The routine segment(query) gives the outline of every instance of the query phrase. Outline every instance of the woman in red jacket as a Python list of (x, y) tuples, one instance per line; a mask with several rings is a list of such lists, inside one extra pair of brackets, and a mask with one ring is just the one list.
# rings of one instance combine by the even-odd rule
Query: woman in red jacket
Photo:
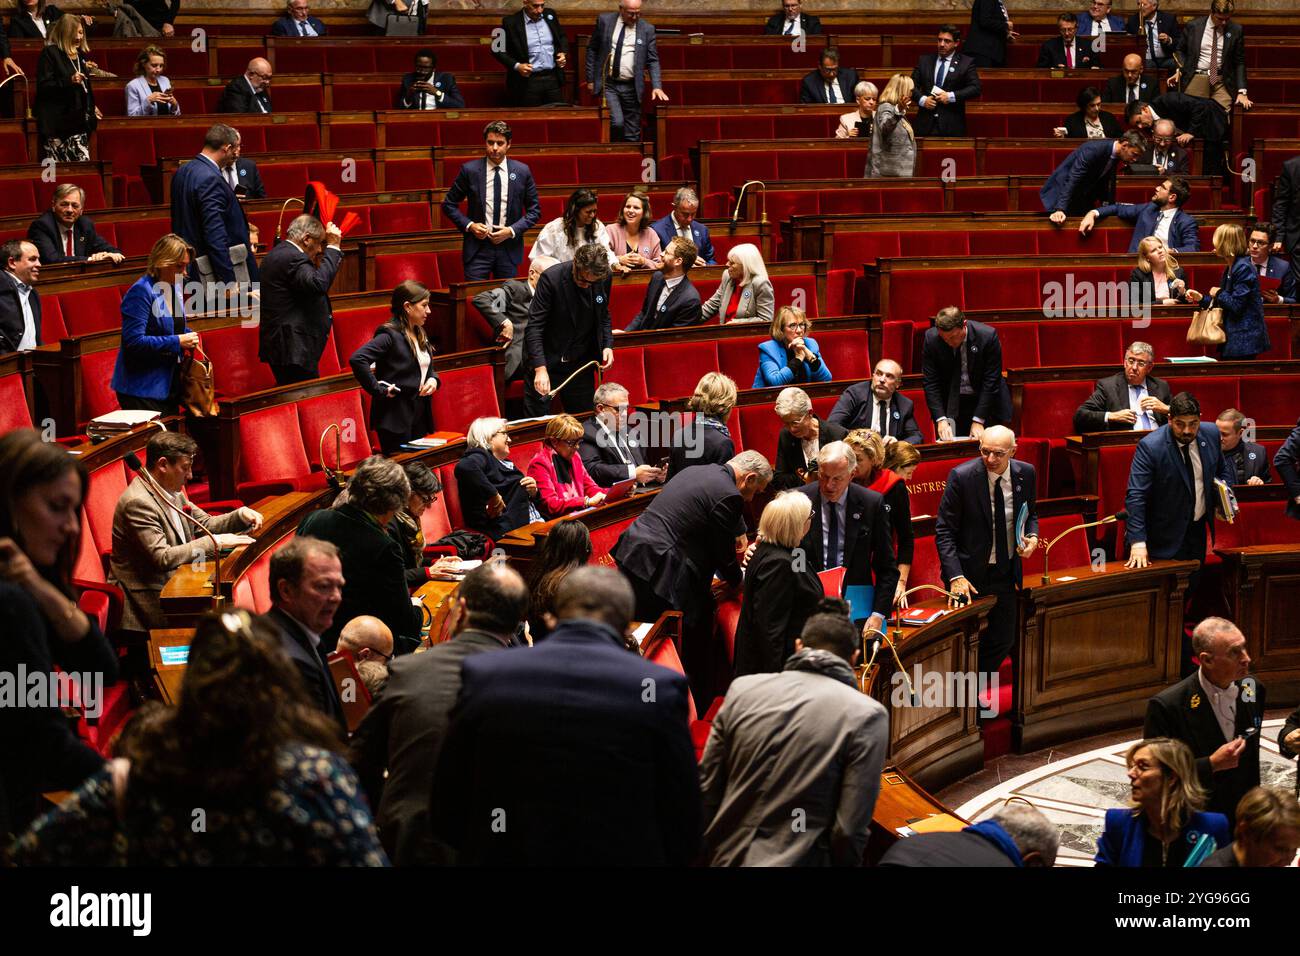
[(593, 481), (587, 472), (580, 456), (575, 453), (581, 443), (583, 432), (583, 425), (570, 415), (562, 414), (551, 419), (547, 425), (543, 444), (528, 466), (527, 473), (536, 480), (540, 498), (549, 517), (555, 517), (574, 510), (599, 505), (605, 500), (606, 492)]

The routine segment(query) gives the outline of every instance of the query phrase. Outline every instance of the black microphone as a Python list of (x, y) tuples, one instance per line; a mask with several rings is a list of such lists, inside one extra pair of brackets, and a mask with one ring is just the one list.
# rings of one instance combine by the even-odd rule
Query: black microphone
[(1115, 521), (1127, 521), (1128, 515), (1127, 510), (1121, 510), (1113, 516)]

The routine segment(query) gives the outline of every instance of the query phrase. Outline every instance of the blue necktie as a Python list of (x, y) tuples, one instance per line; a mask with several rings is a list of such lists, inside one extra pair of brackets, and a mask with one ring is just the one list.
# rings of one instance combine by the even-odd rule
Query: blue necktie
[(794, 21), (787, 21), (785, 28), (782, 35), (791, 35), (793, 29)]
[(494, 189), (490, 225), (495, 227), (501, 224), (497, 222), (498, 210), (502, 196), (502, 186), (503, 182), (502, 177), (501, 168), (498, 164), (494, 171)]
[(306, 21), (300, 21), (299, 26), (300, 36), (305, 37), (307, 36), (306, 27)]
[(1008, 559), (1008, 551), (1007, 528), (1005, 506), (1005, 497), (1003, 491), (1003, 476), (998, 476), (995, 481), (994, 502), (994, 518), (995, 556), (997, 564), (1004, 564)]
[(842, 563), (840, 556), (840, 540), (838, 516), (838, 504), (834, 502), (828, 502), (828, 541), (825, 569), (839, 567)]
[(942, 87), (946, 75), (948, 62), (946, 57), (940, 59), (937, 73), (935, 81), (935, 86)]
[[(1153, 426), (1147, 411), (1143, 409), (1138, 412), (1138, 423), (1141, 428), (1147, 430), (1151, 430)], [(1135, 400), (1136, 398), (1140, 409), (1141, 392), (1142, 386), (1130, 386), (1133, 389)]]

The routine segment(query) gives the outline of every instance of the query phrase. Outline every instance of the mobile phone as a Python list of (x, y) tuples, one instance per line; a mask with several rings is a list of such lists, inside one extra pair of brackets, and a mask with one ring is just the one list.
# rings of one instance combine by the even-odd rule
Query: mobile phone
[(807, 474), (812, 475), (818, 473), (819, 469), (819, 464), (817, 459), (808, 460), (805, 470)]

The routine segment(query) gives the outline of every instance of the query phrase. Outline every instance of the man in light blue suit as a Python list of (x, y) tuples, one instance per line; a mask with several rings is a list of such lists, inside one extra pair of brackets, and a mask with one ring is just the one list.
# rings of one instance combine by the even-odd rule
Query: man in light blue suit
[(621, 0), (618, 13), (599, 14), (586, 54), (586, 80), (589, 93), (603, 95), (609, 107), (613, 138), (639, 143), (641, 137), (641, 110), (644, 97), (644, 72), (650, 71), (652, 100), (667, 101), (669, 96), (663, 90), (654, 25), (640, 19), (642, 0)]
[(1115, 140), (1091, 140), (1079, 146), (1055, 170), (1040, 190), (1040, 199), (1052, 222), (1058, 225), (1064, 222), (1067, 216), (1082, 216), (1100, 202), (1110, 202), (1114, 200), (1115, 177), (1120, 165), (1135, 162), (1145, 149), (1146, 144), (1139, 133), (1127, 132)]
[[(189, 273), (194, 280), (233, 282), (243, 279), (245, 268), (248, 281), (256, 281), (258, 277), (257, 263), (250, 251), (248, 223), (236, 195), (223, 174), (239, 156), (240, 134), (225, 124), (215, 124), (207, 131), (202, 152), (194, 159), (181, 166), (171, 183), (171, 229), (194, 247), (196, 254)], [(205, 270), (200, 259), (205, 259), (209, 269)]]
[(715, 252), (708, 228), (696, 220), (699, 204), (699, 197), (693, 189), (682, 187), (674, 194), (672, 213), (653, 223), (651, 227), (658, 236), (664, 248), (675, 237), (680, 236), (688, 238), (695, 244), (698, 253), (696, 264), (715, 265)]
[(1135, 224), (1128, 252), (1134, 254), (1142, 240), (1150, 236), (1162, 238), (1168, 250), (1175, 253), (1200, 251), (1199, 222), (1181, 208), (1191, 193), (1189, 182), (1182, 177), (1173, 177), (1162, 182), (1156, 189), (1149, 204), (1108, 204), (1086, 213), (1079, 227), (1080, 233), (1086, 235), (1091, 231), (1096, 222), (1114, 214), (1121, 219)]

